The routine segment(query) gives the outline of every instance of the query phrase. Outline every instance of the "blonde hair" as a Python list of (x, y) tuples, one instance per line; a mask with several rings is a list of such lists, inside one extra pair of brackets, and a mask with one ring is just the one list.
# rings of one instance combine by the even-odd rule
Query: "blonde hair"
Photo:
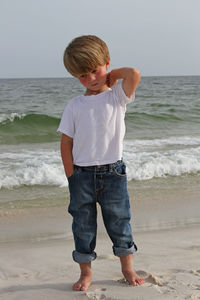
[(102, 66), (109, 62), (110, 58), (109, 51), (107, 46), (105, 42), (96, 36), (92, 35), (85, 35), (76, 38), (72, 40), (65, 50), (63, 59), (65, 67), (69, 73), (76, 77), (81, 74), (87, 73), (92, 71), (98, 66)]

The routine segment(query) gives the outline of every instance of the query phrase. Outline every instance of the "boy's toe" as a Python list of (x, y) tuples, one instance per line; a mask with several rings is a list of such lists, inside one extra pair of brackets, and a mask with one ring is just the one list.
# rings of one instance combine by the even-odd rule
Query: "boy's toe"
[(81, 284), (77, 282), (77, 284), (76, 282), (73, 286), (73, 290), (80, 291), (81, 289)]
[(141, 285), (145, 283), (145, 280), (142, 278), (140, 278), (135, 281), (139, 284), (137, 285)]

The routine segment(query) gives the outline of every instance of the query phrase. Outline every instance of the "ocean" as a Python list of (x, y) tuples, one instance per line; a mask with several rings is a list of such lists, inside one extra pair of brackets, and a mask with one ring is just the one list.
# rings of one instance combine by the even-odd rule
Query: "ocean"
[[(3, 212), (16, 209), (35, 208), (61, 206), (67, 204), (69, 197), (66, 180), (61, 160), (59, 146), (60, 136), (56, 131), (65, 106), (71, 98), (84, 92), (83, 88), (75, 78), (55, 78), (41, 79), (0, 79), (0, 208)], [(153, 197), (159, 201), (159, 196), (188, 191), (200, 193), (200, 76), (182, 76), (180, 77), (143, 77), (136, 93), (135, 101), (127, 106), (126, 119), (126, 131), (123, 158), (127, 164), (128, 182), (131, 199), (142, 202), (144, 197), (149, 198)]]

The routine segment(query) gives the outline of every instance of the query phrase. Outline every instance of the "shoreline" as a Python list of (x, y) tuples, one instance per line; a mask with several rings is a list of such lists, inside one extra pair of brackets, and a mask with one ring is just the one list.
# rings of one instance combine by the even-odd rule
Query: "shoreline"
[[(49, 189), (46, 194), (46, 190), (40, 186), (38, 190), (34, 189), (24, 188), (24, 191), (18, 190), (13, 190), (9, 191), (9, 198), (15, 198), (16, 200), (8, 202), (9, 205), (1, 206), (0, 215), (0, 242), (7, 240), (18, 239), (22, 240), (28, 238), (43, 238), (55, 236), (63, 236), (72, 237), (71, 230), (71, 217), (67, 210), (69, 199), (69, 194), (67, 188), (59, 190), (59, 188), (53, 189)], [(200, 225), (200, 189), (197, 180), (192, 185), (192, 180), (188, 180), (188, 183), (184, 185), (184, 182), (179, 185), (175, 182), (168, 185), (165, 179), (157, 180), (149, 186), (148, 181), (140, 183), (136, 185), (132, 184), (128, 186), (130, 198), (131, 212), (132, 217), (131, 222), (133, 232), (148, 232), (158, 230), (178, 228), (190, 226)], [(106, 234), (102, 219), (99, 205), (97, 205), (98, 209), (98, 232)], [(32, 198), (24, 200), (30, 193)]]
[[(27, 208), (3, 210), (0, 213), (0, 244), (7, 243), (11, 243), (29, 241), (57, 240), (68, 239), (73, 240), (73, 237), (71, 229), (72, 219), (67, 210), (67, 205), (59, 205), (61, 206), (53, 207)], [(132, 218), (131, 223), (133, 234), (151, 233), (163, 231), (178, 230), (184, 230), (184, 228), (189, 228), (197, 226), (200, 226), (200, 218), (199, 214), (200, 208), (200, 204), (196, 197), (191, 201), (181, 211), (177, 211), (180, 204), (174, 203), (172, 199), (170, 204), (174, 206), (163, 207), (161, 202), (158, 206), (156, 202), (152, 202), (150, 207), (145, 210), (142, 209), (146, 207), (148, 200), (144, 201), (143, 203), (131, 204)], [(107, 235), (103, 222), (99, 204), (97, 210), (98, 235)]]

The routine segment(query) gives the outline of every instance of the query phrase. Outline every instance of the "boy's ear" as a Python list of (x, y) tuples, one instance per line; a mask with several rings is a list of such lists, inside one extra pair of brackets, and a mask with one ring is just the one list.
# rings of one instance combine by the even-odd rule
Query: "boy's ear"
[(106, 64), (106, 68), (108, 71), (108, 69), (110, 65), (110, 59)]

